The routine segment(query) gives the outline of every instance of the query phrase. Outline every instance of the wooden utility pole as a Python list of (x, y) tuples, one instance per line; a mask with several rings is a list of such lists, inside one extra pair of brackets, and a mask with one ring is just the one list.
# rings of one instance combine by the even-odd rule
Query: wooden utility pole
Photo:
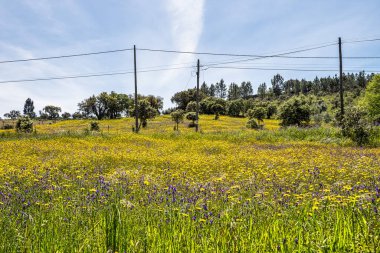
[(344, 112), (344, 106), (343, 89), (343, 75), (342, 58), (342, 46), (341, 37), (339, 37), (339, 57), (340, 75), (339, 81), (340, 89), (340, 102), (341, 116), (343, 120)]
[(136, 47), (134, 44), (134, 73), (135, 91), (135, 132), (137, 133), (139, 132), (138, 113), (138, 105), (137, 88), (137, 75), (136, 58)]
[(198, 132), (199, 128), (199, 85), (200, 69), (200, 62), (198, 58), (197, 65), (197, 82), (196, 99), (196, 132)]

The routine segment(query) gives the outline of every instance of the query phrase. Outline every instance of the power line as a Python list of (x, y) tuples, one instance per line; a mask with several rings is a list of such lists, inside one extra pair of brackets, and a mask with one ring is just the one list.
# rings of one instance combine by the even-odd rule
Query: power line
[[(125, 71), (123, 72), (115, 72), (109, 73), (95, 74), (77, 75), (71, 76), (51, 77), (44, 78), (26, 79), (14, 80), (0, 81), (0, 84), (13, 83), (29, 82), (44, 81), (71, 79), (86, 78), (93, 77), (114, 76), (118, 75), (122, 75), (131, 74), (135, 72), (133, 71)], [(176, 68), (164, 68), (160, 69), (144, 70), (136, 71), (139, 73), (155, 72), (180, 69), (193, 68), (191, 67), (178, 67)]]
[[(228, 66), (222, 67), (224, 66), (210, 66), (212, 67), (207, 67), (204, 69), (202, 70), (213, 69), (232, 69), (251, 70), (266, 70), (285, 71), (292, 71), (311, 72), (319, 72), (317, 71), (324, 72), (336, 72), (340, 70), (336, 69), (306, 69), (286, 68), (270, 68), (250, 67), (242, 67)], [(355, 72), (359, 70), (357, 70), (346, 70), (344, 71)], [(377, 71), (372, 70), (367, 72), (380, 72), (380, 71), (375, 70)]]
[(124, 49), (120, 49), (104, 51), (92, 52), (86, 53), (72, 54), (68, 55), (52, 56), (46, 57), (32, 58), (26, 59), (8, 60), (0, 61), (0, 64), (11, 63), (21, 62), (36, 61), (54, 59), (67, 58), (76, 57), (105, 54), (121, 52), (134, 50), (131, 48), (128, 48)]
[(380, 41), (380, 38), (375, 38), (373, 39), (367, 39), (359, 40), (345, 41), (342, 43), (358, 43), (367, 42)]
[[(277, 63), (267, 62), (244, 62), (239, 64), (239, 66), (252, 67), (281, 67), (285, 66), (285, 68), (290, 66), (293, 67), (300, 67), (319, 68), (335, 68), (337, 64), (325, 63), (286, 63), (288, 62), (283, 63), (275, 62)], [(357, 64), (354, 65), (348, 64), (344, 66), (346, 67), (345, 68), (380, 68), (380, 64), (361, 64), (363, 65)], [(204, 67), (210, 66), (214, 66), (212, 64), (208, 65), (209, 64), (205, 64)]]
[[(242, 61), (246, 61), (267, 58), (279, 58), (302, 59), (337, 59), (340, 57), (330, 56), (289, 56), (286, 54), (291, 54), (308, 51), (313, 50), (318, 48), (327, 47), (327, 46), (320, 46), (322, 47), (318, 47), (307, 49), (294, 51), (282, 54), (272, 55), (258, 55), (242, 54), (220, 53), (197, 52), (183, 51), (172, 50), (150, 49), (144, 48), (146, 49), (139, 49), (137, 50), (154, 52), (175, 53), (187, 54), (202, 55), (222, 56), (241, 57), (251, 57), (254, 59), (239, 60)], [(345, 56), (347, 57), (342, 57), (345, 59), (380, 59), (380, 56)], [(330, 44), (329, 46), (333, 45), (334, 44)], [(337, 44), (335, 42), (334, 45)]]
[(201, 55), (222, 56), (244, 57), (267, 58), (270, 57), (274, 57), (295, 58), (299, 58), (295, 56), (291, 57), (292, 56), (284, 56), (287, 55), (292, 54), (309, 51), (322, 48), (328, 47), (333, 45), (337, 45), (337, 43), (331, 43), (326, 45), (304, 49), (292, 51), (284, 53), (271, 55), (266, 55), (246, 54), (242, 54), (222, 53), (200, 52), (186, 51), (170, 50), (156, 49), (142, 48), (136, 49), (142, 51), (156, 52), (171, 53), (186, 54)]
[[(337, 43), (325, 43), (320, 46), (311, 47), (304, 49), (296, 50), (284, 53), (268, 55), (248, 54), (221, 53), (203, 52), (182, 51), (176, 50), (153, 49), (147, 48), (141, 48), (136, 50), (154, 52), (172, 53), (185, 54), (202, 55), (219, 56), (242, 57), (266, 58), (280, 58), (303, 59), (336, 59), (339, 57), (323, 56), (288, 56), (292, 54), (309, 51), (327, 47), (337, 45)], [(54, 56), (31, 58), (24, 59), (6, 60), (0, 61), (0, 64), (35, 61), (66, 58), (79, 57), (104, 54), (115, 53), (129, 51), (133, 50), (133, 48), (126, 48), (120, 49), (93, 52), (73, 54)], [(348, 59), (380, 59), (379, 56), (356, 56), (352, 57), (342, 57)], [(345, 42), (347, 43), (353, 43), (369, 41), (376, 41), (380, 40), (380, 39), (374, 39), (362, 40), (350, 41)]]
[[(8, 60), (6, 60), (0, 61), (0, 64), (11, 63), (24, 62), (35, 61), (55, 59), (68, 58), (95, 55), (114, 53), (120, 52), (131, 51), (134, 49), (132, 48), (126, 48), (122, 49), (119, 49), (103, 51), (92, 52), (84, 53), (73, 54), (54, 56), (42, 57), (22, 59)], [(218, 53), (204, 53), (192, 52), (172, 50), (152, 49), (138, 49), (136, 50), (145, 51), (159, 52), (174, 53), (193, 54), (204, 55), (225, 56), (229, 56), (260, 57), (265, 57), (267, 56), (251, 55), (226, 54)], [(329, 46), (336, 44), (337, 43), (330, 43), (330, 44), (299, 50), (287, 53), (285, 54), (289, 54), (301, 52), (312, 50)]]

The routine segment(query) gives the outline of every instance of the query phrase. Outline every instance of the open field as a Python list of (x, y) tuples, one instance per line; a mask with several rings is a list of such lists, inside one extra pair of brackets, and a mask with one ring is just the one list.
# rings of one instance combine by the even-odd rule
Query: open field
[(100, 122), (102, 133), (89, 133), (84, 131), (90, 121), (66, 121), (36, 126), (37, 134), (26, 137), (1, 131), (0, 146), (0, 252), (133, 252), (376, 252), (380, 246), (380, 148), (360, 148), (351, 146), (345, 140), (335, 141), (335, 129), (279, 130), (277, 121), (266, 121), (267, 131), (252, 131), (245, 128), (246, 119), (223, 117), (217, 122), (210, 116), (201, 116), (201, 133), (195, 133), (183, 123), (178, 134), (173, 131), (173, 124), (168, 117), (158, 117), (138, 134), (131, 133), (132, 119)]

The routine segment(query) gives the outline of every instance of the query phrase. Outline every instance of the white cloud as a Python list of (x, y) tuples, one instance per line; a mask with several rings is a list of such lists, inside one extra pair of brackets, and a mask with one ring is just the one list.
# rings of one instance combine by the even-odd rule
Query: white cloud
[[(205, 0), (166, 0), (167, 9), (171, 23), (172, 48), (182, 51), (196, 51), (203, 28), (204, 4)], [(179, 54), (172, 60), (171, 64), (178, 64), (186, 62), (195, 62), (195, 58), (193, 55)], [(176, 78), (179, 74), (178, 70), (165, 72), (160, 79), (160, 83), (164, 85)]]

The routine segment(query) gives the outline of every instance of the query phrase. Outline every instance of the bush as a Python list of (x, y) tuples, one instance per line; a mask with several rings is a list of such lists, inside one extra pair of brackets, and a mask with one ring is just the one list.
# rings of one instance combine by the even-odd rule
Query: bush
[(174, 108), (169, 108), (167, 109), (162, 111), (163, 116), (164, 115), (168, 115), (175, 111), (176, 110), (178, 109)]
[(313, 117), (312, 115), (314, 123), (319, 126), (320, 126), (323, 121), (323, 119), (324, 119), (322, 114), (316, 113), (318, 114), (314, 114)]
[(227, 114), (230, 116), (235, 117), (239, 117), (243, 111), (244, 110), (244, 106), (243, 101), (242, 99), (238, 99), (236, 100), (232, 100), (227, 102)]
[(281, 125), (284, 126), (296, 125), (299, 126), (304, 124), (308, 124), (310, 122), (310, 118), (311, 110), (309, 105), (305, 97), (304, 96), (300, 96), (298, 97), (294, 97), (285, 102), (280, 109), (280, 111), (279, 118), (282, 120)]
[(196, 111), (197, 107), (197, 105), (196, 101), (191, 101), (187, 104), (186, 109), (187, 112), (191, 112)]
[(90, 124), (90, 131), (99, 131), (100, 130), (99, 123), (96, 121), (92, 121)]
[(67, 120), (68, 119), (71, 117), (71, 114), (67, 112), (65, 112), (62, 114), (62, 118)]
[(227, 103), (224, 99), (212, 97), (207, 97), (200, 102), (200, 112), (202, 112), (202, 114), (214, 114), (213, 107), (216, 104), (218, 104), (222, 106), (224, 111), (220, 112), (220, 115), (224, 115), (225, 113), (226, 103)]
[(246, 126), (248, 127), (246, 128), (255, 129), (260, 129), (260, 126), (254, 118), (250, 118), (249, 121), (248, 121)]
[(33, 122), (30, 118), (29, 116), (24, 116), (19, 118), (16, 123), (16, 131), (20, 133), (29, 133), (33, 132)]
[(179, 123), (183, 122), (184, 116), (184, 111), (180, 109), (178, 110), (177, 110), (171, 113), (172, 120), (175, 122), (174, 130), (175, 130), (179, 131), (178, 130)]
[(6, 130), (14, 129), (14, 126), (10, 124), (6, 124), (4, 125), (3, 125), (1, 129)]
[(380, 122), (380, 75), (378, 74), (373, 77), (373, 78), (369, 83), (366, 88), (365, 92), (364, 101), (363, 101), (365, 106), (372, 121), (376, 122)]
[(81, 119), (85, 117), (79, 112), (76, 112), (72, 114), (72, 118), (75, 119)]
[(211, 109), (215, 115), (214, 120), (218, 120), (220, 115), (220, 114), (224, 112), (224, 107), (220, 104), (216, 104), (218, 103), (214, 104), (213, 104)]
[(188, 124), (188, 127), (193, 128), (191, 127), (196, 127), (196, 122), (195, 124), (196, 118), (196, 113), (194, 112), (190, 112), (186, 114), (186, 118), (187, 120), (191, 120), (192, 122)]
[(267, 110), (263, 107), (254, 107), (253, 109), (249, 109), (247, 113), (247, 114), (249, 118), (253, 118), (257, 119), (258, 122), (263, 122), (263, 120), (266, 116), (267, 114)]
[(326, 123), (330, 123), (332, 120), (331, 116), (329, 115), (331, 114), (325, 113), (323, 117), (324, 118), (324, 122)]
[(277, 113), (277, 107), (273, 104), (269, 104), (267, 107), (267, 119), (270, 119), (273, 115)]
[(367, 119), (367, 114), (362, 107), (354, 107), (348, 108), (343, 118), (342, 123), (342, 135), (348, 137), (358, 145), (361, 146), (369, 144), (371, 133), (371, 125)]

